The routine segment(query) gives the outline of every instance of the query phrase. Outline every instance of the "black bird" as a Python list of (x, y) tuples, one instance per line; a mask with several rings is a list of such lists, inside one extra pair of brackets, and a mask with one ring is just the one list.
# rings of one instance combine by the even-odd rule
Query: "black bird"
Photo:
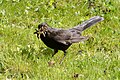
[(78, 25), (70, 29), (64, 30), (65, 29), (60, 29), (49, 27), (50, 26), (46, 23), (42, 23), (38, 25), (38, 31), (36, 28), (36, 32), (33, 33), (38, 35), (37, 36), (38, 40), (40, 37), (41, 39), (44, 43), (45, 45), (53, 49), (54, 49), (54, 54), (51, 56), (53, 56), (59, 51), (57, 50), (62, 50), (64, 53), (64, 57), (61, 59), (63, 60), (66, 55), (66, 50), (73, 44), (71, 43), (75, 43), (88, 39), (88, 37), (86, 36), (81, 36), (82, 31), (83, 31), (89, 27), (95, 24), (96, 23), (101, 21), (105, 19), (104, 18), (99, 16), (95, 16), (86, 21), (81, 24)]

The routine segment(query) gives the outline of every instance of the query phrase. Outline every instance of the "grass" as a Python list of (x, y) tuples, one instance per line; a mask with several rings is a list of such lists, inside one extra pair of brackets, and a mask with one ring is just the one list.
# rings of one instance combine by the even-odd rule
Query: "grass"
[[(41, 0), (1, 0), (0, 3), (0, 80), (10, 79), (13, 80), (75, 80), (73, 79), (82, 80), (119, 80), (120, 78), (120, 22), (120, 18), (119, 20), (120, 15), (119, 13), (120, 7), (119, 5), (120, 1), (118, 0), (112, 1), (114, 0), (91, 0), (91, 4), (86, 0), (73, 0), (75, 1), (67, 0), (62, 0), (64, 1), (56, 0), (45, 0), (47, 1)], [(45, 46), (43, 42), (42, 41), (37, 39), (37, 38), (33, 33), (37, 27), (38, 24), (42, 22), (46, 22), (51, 26), (55, 28), (63, 28), (65, 29), (70, 28), (79, 24), (86, 20), (95, 15), (103, 16), (106, 19), (83, 32), (83, 35), (88, 35), (90, 36), (89, 40), (80, 43), (74, 44), (67, 50), (67, 55), (63, 63), (60, 66), (59, 62), (63, 55), (63, 51), (59, 51), (52, 59), (53, 50)], [(48, 64), (49, 61), (54, 61), (55, 63), (54, 65), (50, 66)], [(78, 74), (78, 76), (74, 77), (74, 76)], [(82, 52), (79, 51), (82, 50)]]

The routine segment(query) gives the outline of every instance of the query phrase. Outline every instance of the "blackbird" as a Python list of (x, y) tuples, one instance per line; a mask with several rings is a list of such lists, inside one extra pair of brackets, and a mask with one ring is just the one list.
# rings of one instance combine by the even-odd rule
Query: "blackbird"
[(76, 26), (70, 29), (64, 30), (66, 29), (60, 29), (49, 27), (50, 26), (46, 23), (42, 23), (38, 25), (38, 29), (39, 30), (35, 29), (37, 31), (33, 33), (38, 35), (37, 36), (38, 40), (40, 37), (41, 39), (44, 43), (45, 45), (53, 49), (54, 49), (54, 54), (51, 56), (53, 56), (59, 51), (57, 50), (62, 50), (64, 52), (64, 56), (61, 61), (62, 63), (62, 61), (66, 55), (66, 51), (72, 44), (73, 43), (77, 43), (84, 40), (86, 40), (89, 38), (86, 36), (81, 36), (82, 31), (83, 31), (89, 27), (95, 24), (96, 23), (101, 21), (105, 19), (104, 18), (99, 16), (95, 16), (93, 17), (88, 20), (83, 22), (83, 23)]

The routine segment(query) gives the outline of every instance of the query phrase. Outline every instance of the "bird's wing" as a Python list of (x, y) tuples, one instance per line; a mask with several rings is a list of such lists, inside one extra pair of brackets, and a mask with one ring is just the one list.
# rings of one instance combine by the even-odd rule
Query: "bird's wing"
[(69, 41), (69, 40), (71, 37), (71, 32), (70, 34), (67, 30), (57, 29), (52, 30), (54, 29), (52, 29), (48, 31), (48, 37), (49, 37), (56, 41), (57, 42), (61, 43), (65, 45), (71, 44)]
[(51, 30), (47, 33), (50, 33), (48, 35), (53, 39), (58, 42), (63, 43), (61, 44), (67, 45), (78, 42), (82, 41), (87, 39), (89, 37), (85, 37), (81, 36), (81, 33), (74, 31), (69, 30), (55, 29), (57, 30), (53, 29), (55, 30)]

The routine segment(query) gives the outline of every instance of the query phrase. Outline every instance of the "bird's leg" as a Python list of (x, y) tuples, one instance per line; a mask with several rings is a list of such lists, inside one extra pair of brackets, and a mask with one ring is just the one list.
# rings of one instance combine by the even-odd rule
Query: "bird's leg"
[(54, 49), (54, 55), (53, 53), (52, 57), (59, 51), (56, 49)]
[(60, 62), (61, 65), (65, 57), (67, 52), (64, 50), (63, 53), (64, 51), (64, 55)]

